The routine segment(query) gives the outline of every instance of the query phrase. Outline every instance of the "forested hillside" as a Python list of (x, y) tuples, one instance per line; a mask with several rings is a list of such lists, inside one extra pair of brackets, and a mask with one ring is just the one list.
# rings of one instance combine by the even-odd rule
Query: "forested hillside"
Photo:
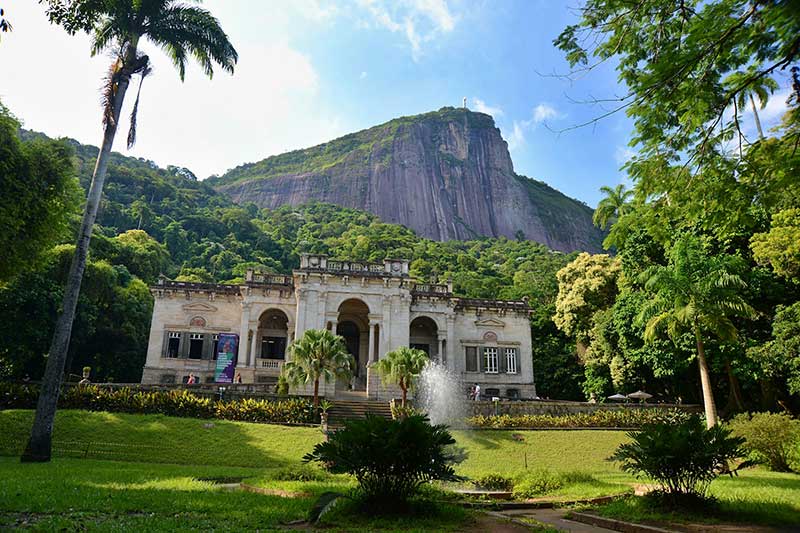
[[(304, 252), (325, 252), (336, 258), (379, 261), (388, 256), (410, 258), (412, 275), (422, 279), (452, 280), (456, 291), (464, 296), (515, 299), (528, 296), (536, 309), (536, 362), (549, 368), (536, 379), (541, 390), (552, 396), (580, 398), (579, 377), (582, 373), (565, 336), (556, 330), (551, 320), (557, 289), (555, 275), (575, 254), (561, 254), (531, 241), (500, 239), (439, 242), (422, 238), (403, 226), (384, 223), (372, 214), (321, 203), (261, 210), (252, 204), (237, 205), (196, 178), (187, 168), (160, 168), (151, 162), (114, 153), (91, 247), (91, 260), (84, 282), (70, 355), (70, 372), (77, 374), (84, 365), (92, 366), (96, 378), (120, 381), (138, 381), (144, 361), (152, 300), (147, 288), (161, 274), (180, 280), (235, 282), (242, 279), (248, 266), (286, 274), (299, 264), (299, 255)], [(0, 372), (12, 378), (40, 377), (69, 262), (80, 200), (75, 200), (71, 232), (65, 232), (62, 244), (45, 252), (40, 262), (9, 281), (0, 291), (0, 332), (17, 341), (0, 349)], [(81, 186), (87, 190), (97, 148), (69, 141)], [(42, 138), (41, 134), (22, 132), (23, 139)]]

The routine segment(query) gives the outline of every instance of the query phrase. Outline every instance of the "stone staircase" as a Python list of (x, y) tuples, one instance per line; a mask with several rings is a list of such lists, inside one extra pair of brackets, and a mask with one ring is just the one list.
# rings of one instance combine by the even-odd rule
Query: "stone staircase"
[(341, 427), (347, 419), (365, 419), (367, 414), (371, 414), (389, 419), (392, 418), (389, 402), (383, 401), (355, 400), (334, 399), (332, 407), (328, 411), (329, 419), (329, 425), (333, 427)]

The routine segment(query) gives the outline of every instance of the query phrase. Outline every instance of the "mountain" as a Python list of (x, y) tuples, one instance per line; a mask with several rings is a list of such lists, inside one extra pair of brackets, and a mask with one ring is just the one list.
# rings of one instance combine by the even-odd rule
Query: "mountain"
[(424, 237), (441, 241), (495, 237), (522, 238), (539, 242), (559, 251), (600, 251), (603, 235), (592, 223), (592, 210), (584, 204), (568, 197), (543, 183), (515, 173), (507, 146), (490, 115), (446, 106), (435, 112), (401, 118), (307, 149), (289, 152), (254, 163), (243, 164), (207, 182), (216, 189), (229, 195), (238, 203), (252, 202), (266, 208), (320, 201), (371, 212), (387, 222), (405, 225)]

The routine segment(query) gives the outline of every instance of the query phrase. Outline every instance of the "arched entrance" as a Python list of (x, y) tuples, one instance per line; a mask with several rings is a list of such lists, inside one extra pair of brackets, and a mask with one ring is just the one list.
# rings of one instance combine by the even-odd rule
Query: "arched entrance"
[(285, 360), (288, 337), (288, 317), (283, 311), (276, 309), (270, 309), (261, 314), (257, 333), (258, 335), (258, 354), (255, 356), (261, 359), (276, 360)]
[(411, 322), (409, 332), (409, 347), (424, 351), (432, 359), (439, 359), (438, 346), (438, 328), (436, 322), (428, 317), (422, 316), (416, 318)]
[(339, 306), (337, 323), (335, 332), (343, 338), (349, 352), (354, 358), (356, 362), (356, 366), (352, 385), (355, 390), (365, 390), (369, 349), (369, 308), (362, 300), (350, 299), (345, 301)]

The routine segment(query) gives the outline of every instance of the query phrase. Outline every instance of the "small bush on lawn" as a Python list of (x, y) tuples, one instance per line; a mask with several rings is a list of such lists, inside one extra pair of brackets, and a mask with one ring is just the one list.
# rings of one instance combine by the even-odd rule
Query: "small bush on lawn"
[(332, 473), (344, 473), (353, 475), (359, 484), (360, 500), (370, 512), (392, 512), (406, 509), (410, 498), (417, 493), (422, 485), (434, 480), (451, 481), (460, 481), (454, 470), (455, 459), (451, 449), (455, 441), (444, 425), (431, 425), (425, 416), (416, 415), (397, 420), (388, 420), (368, 414), (366, 420), (352, 420), (347, 422), (344, 427), (331, 435), (328, 441), (317, 444), (311, 452), (303, 457), (304, 462), (317, 462), (323, 465)]
[(538, 469), (525, 473), (518, 477), (515, 481), (513, 492), (513, 496), (518, 499), (524, 499), (533, 498), (559, 489), (564, 486), (563, 480), (559, 474), (545, 469)]
[(620, 445), (611, 459), (620, 462), (622, 470), (640, 477), (644, 476), (656, 482), (667, 499), (677, 504), (705, 498), (709, 484), (722, 473), (732, 473), (730, 463), (743, 457), (743, 438), (731, 436), (731, 430), (719, 424), (707, 430), (700, 417), (694, 417), (679, 425), (655, 424), (644, 426), (641, 431), (627, 433), (632, 442)]
[(486, 416), (480, 415), (471, 417), (467, 420), (470, 426), (484, 428), (538, 428), (605, 427), (638, 428), (646, 424), (659, 423), (678, 424), (691, 417), (691, 413), (678, 409), (635, 408), (614, 410), (599, 410), (589, 413), (578, 413), (563, 415), (535, 415), (531, 414)]
[(478, 488), (491, 491), (512, 491), (514, 487), (514, 481), (510, 478), (497, 474), (488, 474), (474, 480), (473, 483)]
[(740, 414), (729, 423), (734, 435), (745, 438), (744, 446), (752, 455), (754, 460), (767, 463), (771, 471), (788, 472), (792, 470), (800, 471), (800, 420), (792, 419), (787, 413), (756, 413), (752, 414)]
[(316, 481), (324, 481), (330, 478), (329, 474), (317, 468), (305, 464), (301, 464), (283, 468), (274, 474), (273, 479), (280, 481), (299, 481), (303, 482)]

